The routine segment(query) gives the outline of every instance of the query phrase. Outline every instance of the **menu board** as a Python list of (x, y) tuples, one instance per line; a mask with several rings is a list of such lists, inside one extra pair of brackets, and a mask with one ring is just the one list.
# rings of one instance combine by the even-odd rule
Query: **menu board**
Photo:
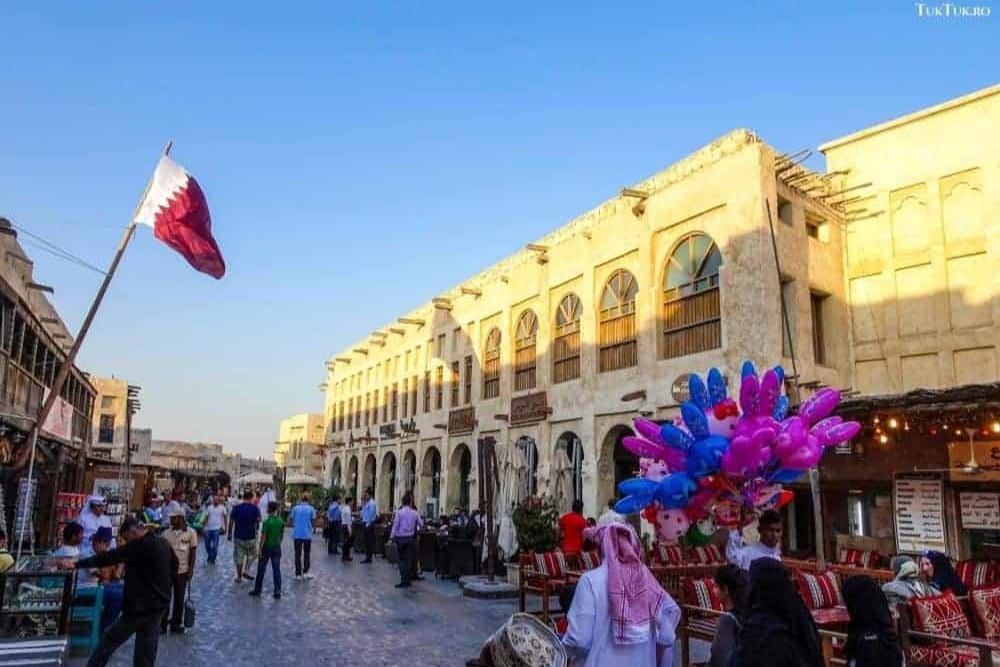
[(944, 519), (943, 483), (941, 479), (896, 478), (894, 498), (896, 520), (896, 534), (897, 550), (901, 553), (917, 553), (926, 550), (946, 551), (946, 543)]
[(963, 528), (970, 529), (996, 530), (1000, 529), (1000, 496), (996, 493), (970, 492), (960, 492), (961, 523)]

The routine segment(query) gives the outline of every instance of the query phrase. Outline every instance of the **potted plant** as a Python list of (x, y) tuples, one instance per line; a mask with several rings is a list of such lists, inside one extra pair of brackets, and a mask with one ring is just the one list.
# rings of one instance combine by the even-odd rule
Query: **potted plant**
[(542, 553), (555, 550), (557, 541), (556, 527), (558, 520), (558, 512), (553, 502), (549, 499), (534, 497), (529, 497), (515, 508), (512, 519), (517, 535), (518, 551), (512, 561), (507, 563), (508, 580), (511, 584), (518, 585), (519, 567), (518, 569), (519, 553)]

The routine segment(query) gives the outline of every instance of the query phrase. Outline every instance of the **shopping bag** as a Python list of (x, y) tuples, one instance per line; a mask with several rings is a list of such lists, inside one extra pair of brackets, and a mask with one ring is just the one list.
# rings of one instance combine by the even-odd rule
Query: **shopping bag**
[(191, 628), (195, 625), (196, 615), (196, 608), (190, 596), (190, 586), (189, 584), (187, 599), (186, 597), (184, 608), (184, 616), (183, 620), (185, 628)]

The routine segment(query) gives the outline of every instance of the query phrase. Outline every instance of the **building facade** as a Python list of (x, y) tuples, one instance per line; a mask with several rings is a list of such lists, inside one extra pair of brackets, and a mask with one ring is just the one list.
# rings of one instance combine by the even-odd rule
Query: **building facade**
[(95, 455), (106, 457), (119, 462), (123, 460), (127, 439), (128, 420), (127, 415), (128, 382), (122, 379), (91, 376), (90, 380), (97, 390), (92, 425), (92, 451)]
[[(827, 190), (807, 194), (789, 185), (783, 176), (794, 163), (743, 129), (729, 134), (411, 312), (333, 357), (328, 363), (325, 415), (327, 421), (331, 477), (356, 492), (373, 485), (383, 509), (412, 488), (420, 508), (432, 513), (477, 503), (477, 440), (491, 436), (500, 447), (517, 448), (531, 469), (531, 492), (553, 496), (565, 506), (578, 494), (592, 515), (614, 495), (617, 482), (634, 474), (638, 463), (620, 444), (635, 416), (666, 418), (676, 413), (685, 374), (717, 366), (730, 378), (737, 378), (744, 358), (765, 366), (789, 360), (794, 347), (800, 384), (844, 386), (850, 382), (849, 322), (844, 293), (842, 212), (819, 197)], [(788, 297), (792, 338), (783, 337), (781, 292)], [(780, 269), (776, 264), (767, 206), (771, 210)]]
[(264, 459), (262, 457), (254, 458), (250, 458), (243, 456), (239, 453), (234, 453), (226, 452), (224, 455), (225, 465), (225, 469), (234, 483), (242, 476), (255, 472), (260, 472), (271, 475), (276, 474), (276, 461)]
[(214, 477), (221, 472), (225, 473), (225, 460), (222, 445), (214, 443), (178, 441), (152, 439), (150, 445), (151, 449), (150, 460), (151, 465), (188, 476), (208, 478)]
[(287, 472), (308, 475), (318, 480), (329, 479), (329, 475), (324, 472), (325, 450), (325, 428), (323, 416), (318, 414), (301, 413), (282, 420), (279, 426), (279, 436), (275, 444), (275, 463), (278, 468), (284, 468)]

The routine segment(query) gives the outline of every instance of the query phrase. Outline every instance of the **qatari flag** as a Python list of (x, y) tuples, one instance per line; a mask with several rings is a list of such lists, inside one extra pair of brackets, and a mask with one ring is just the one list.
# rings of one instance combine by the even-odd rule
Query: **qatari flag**
[(197, 181), (182, 167), (164, 154), (157, 165), (149, 190), (136, 214), (135, 222), (153, 226), (155, 236), (183, 256), (197, 270), (219, 279), (225, 274), (225, 263), (211, 232), (211, 219), (206, 199)]

